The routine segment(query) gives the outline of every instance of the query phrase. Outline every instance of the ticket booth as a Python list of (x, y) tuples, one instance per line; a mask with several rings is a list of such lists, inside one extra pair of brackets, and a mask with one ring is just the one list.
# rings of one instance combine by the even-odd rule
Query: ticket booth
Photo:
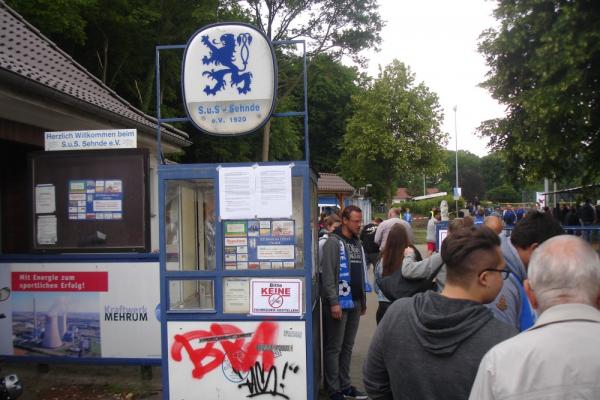
[[(290, 164), (271, 163), (255, 164), (230, 164), (163, 165), (159, 170), (161, 237), (161, 320), (162, 326), (164, 391), (172, 399), (220, 398), (233, 399), (268, 394), (284, 398), (312, 399), (318, 397), (320, 348), (316, 255), (317, 238), (316, 213), (316, 179), (305, 162)], [(282, 198), (289, 202), (288, 206), (278, 207)]]
[[(161, 286), (160, 310), (164, 399), (239, 399), (261, 396), (286, 399), (317, 399), (320, 381), (320, 322), (317, 263), (317, 179), (309, 167), (307, 112), (303, 111), (274, 114), (277, 83), (277, 69), (273, 43), (251, 25), (235, 23), (206, 26), (194, 34), (185, 46), (157, 46), (157, 66), (161, 50), (185, 49), (182, 72), (183, 97), (187, 118), (162, 119), (158, 110), (158, 122), (190, 121), (202, 134), (230, 136), (256, 132), (272, 117), (304, 117), (306, 160), (283, 162), (168, 165), (159, 165), (160, 274)], [(157, 77), (157, 94), (160, 89), (160, 81)], [(285, 45), (305, 44), (291, 41)], [(160, 154), (160, 133), (157, 146)], [(306, 68), (304, 78), (306, 97)]]

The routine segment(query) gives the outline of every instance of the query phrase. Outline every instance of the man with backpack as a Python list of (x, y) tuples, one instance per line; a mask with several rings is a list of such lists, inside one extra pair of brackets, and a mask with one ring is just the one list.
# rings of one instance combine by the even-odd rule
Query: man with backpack
[(363, 227), (360, 233), (360, 239), (363, 245), (364, 250), (366, 255), (367, 266), (376, 264), (379, 257), (379, 246), (375, 242), (375, 237), (378, 226), (382, 221), (382, 219), (378, 217), (373, 219), (371, 223), (368, 224)]

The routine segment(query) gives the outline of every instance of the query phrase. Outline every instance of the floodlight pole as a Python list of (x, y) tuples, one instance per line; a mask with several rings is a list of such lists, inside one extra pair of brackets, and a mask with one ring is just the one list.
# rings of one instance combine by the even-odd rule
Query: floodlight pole
[(457, 191), (456, 195), (457, 194), (455, 202), (455, 208), (457, 218), (458, 216), (458, 189), (459, 185), (458, 174), (458, 143), (457, 122), (457, 106), (455, 105), (453, 109), (455, 118), (455, 150), (456, 148), (455, 155), (455, 170), (456, 182), (455, 186)]

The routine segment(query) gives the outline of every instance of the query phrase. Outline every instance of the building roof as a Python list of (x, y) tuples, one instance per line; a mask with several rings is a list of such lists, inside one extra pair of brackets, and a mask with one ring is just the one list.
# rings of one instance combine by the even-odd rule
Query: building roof
[(333, 173), (319, 173), (318, 184), (318, 193), (338, 193), (351, 194), (355, 192), (355, 188), (345, 181), (344, 179)]
[(428, 195), (435, 194), (440, 192), (438, 188), (427, 188), (426, 190), (426, 194)]
[(407, 188), (403, 187), (399, 187), (401, 188), (397, 188), (396, 195), (395, 193), (394, 199), (401, 200), (407, 200), (412, 198), (412, 196), (407, 192)]
[[(143, 129), (148, 133), (152, 130), (156, 131), (157, 125), (157, 120), (134, 107), (107, 86), (74, 60), (13, 10), (0, 0), (0, 73), (0, 79), (14, 79), (27, 82), (36, 83), (61, 95), (70, 97), (77, 103), (97, 107), (99, 111), (108, 112), (127, 120)], [(163, 139), (168, 140), (182, 146), (190, 145), (188, 134), (169, 125), (162, 124)], [(42, 88), (32, 85), (34, 91)]]

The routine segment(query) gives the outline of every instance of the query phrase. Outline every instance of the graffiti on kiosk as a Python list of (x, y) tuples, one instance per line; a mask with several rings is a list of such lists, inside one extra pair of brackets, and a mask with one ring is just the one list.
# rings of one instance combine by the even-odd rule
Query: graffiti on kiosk
[[(226, 88), (225, 76), (230, 73), (230, 86), (236, 86), (239, 94), (245, 94), (251, 91), (250, 85), (252, 80), (252, 74), (249, 72), (245, 72), (248, 62), (249, 54), (249, 46), (252, 41), (252, 36), (248, 33), (239, 34), (236, 39), (233, 34), (229, 33), (221, 35), (219, 42), (215, 40), (211, 41), (207, 35), (202, 36), (202, 42), (209, 50), (209, 56), (204, 56), (202, 60), (204, 65), (212, 64), (226, 67), (218, 70), (212, 69), (205, 71), (201, 74), (217, 82), (212, 88), (208, 85), (204, 88), (204, 92), (208, 95), (216, 95), (216, 93)], [(240, 52), (240, 56), (243, 66), (242, 69), (235, 64), (236, 56), (236, 44), (241, 47)], [(220, 47), (216, 46), (220, 41)]]
[[(253, 367), (260, 356), (265, 369), (270, 369), (274, 363), (274, 351), (265, 349), (264, 345), (275, 345), (275, 340), (277, 333), (277, 324), (266, 320), (259, 325), (254, 333), (245, 333), (235, 326), (230, 324), (211, 324), (210, 331), (202, 330), (197, 330), (175, 335), (171, 350), (171, 358), (178, 362), (182, 361), (182, 352), (184, 348), (193, 365), (192, 376), (197, 379), (201, 379), (205, 375), (221, 365), (227, 356), (233, 370), (239, 372), (247, 372)], [(199, 343), (202, 347), (195, 348), (192, 343)], [(251, 338), (249, 342), (245, 344), (247, 336)], [(217, 348), (216, 344), (220, 344), (221, 349)], [(205, 361), (212, 358), (212, 361)]]
[(295, 365), (286, 363), (283, 368), (281, 379), (279, 378), (277, 367), (273, 365), (267, 372), (257, 361), (251, 370), (249, 376), (245, 382), (238, 385), (239, 388), (247, 387), (249, 393), (247, 397), (256, 397), (262, 395), (278, 396), (287, 399), (290, 397), (282, 392), (285, 388), (285, 379), (288, 372), (295, 374), (299, 372), (299, 367)]
[(207, 374), (221, 366), (226, 379), (230, 382), (236, 384), (239, 389), (247, 389), (248, 393), (247, 397), (255, 397), (263, 395), (277, 396), (289, 400), (289, 396), (284, 393), (286, 376), (298, 373), (299, 369), (297, 365), (286, 362), (283, 368), (275, 366), (275, 358), (281, 355), (281, 351), (293, 351), (293, 345), (276, 345), (278, 327), (277, 323), (269, 321), (262, 321), (254, 332), (244, 332), (234, 325), (230, 324), (211, 324), (210, 330), (197, 330), (175, 335), (170, 351), (171, 358), (177, 362), (182, 362), (185, 352), (193, 366), (191, 373), (193, 378), (201, 379)]

